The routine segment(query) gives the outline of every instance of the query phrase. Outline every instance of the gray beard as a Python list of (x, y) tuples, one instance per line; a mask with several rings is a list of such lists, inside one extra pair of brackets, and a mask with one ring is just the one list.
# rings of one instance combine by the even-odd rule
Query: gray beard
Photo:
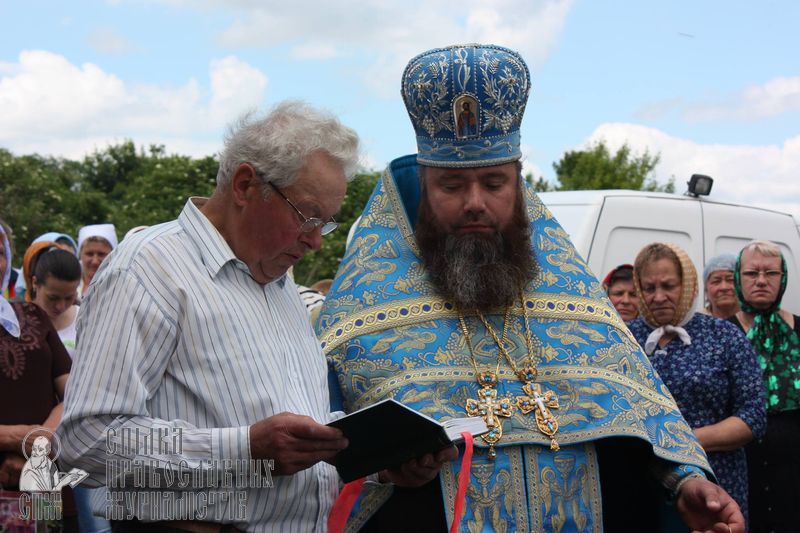
[(512, 304), (521, 294), (530, 278), (521, 273), (519, 266), (509, 262), (504, 253), (504, 237), (500, 233), (487, 234), (470, 234), (459, 236), (451, 234), (443, 237), (443, 242), (433, 254), (433, 261), (428, 264), (429, 272), (434, 284), (442, 295), (451, 300), (461, 309), (472, 310), (499, 308)]

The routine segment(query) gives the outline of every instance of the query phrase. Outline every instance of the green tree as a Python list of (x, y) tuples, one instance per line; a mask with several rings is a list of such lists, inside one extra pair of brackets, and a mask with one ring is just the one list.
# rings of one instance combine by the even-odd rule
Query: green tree
[(322, 245), (320, 250), (308, 253), (294, 268), (294, 278), (300, 284), (308, 286), (319, 280), (334, 277), (344, 254), (346, 244), (346, 240), (350, 227), (361, 214), (380, 176), (380, 172), (366, 174), (358, 174), (348, 185), (347, 192), (339, 213), (336, 219), (340, 224), (339, 228), (332, 233), (322, 238)]
[(11, 226), (15, 257), (14, 264), (19, 265), (25, 250), (33, 239), (44, 232), (55, 230), (63, 231), (74, 235), (80, 225), (81, 206), (89, 207), (96, 204), (101, 198), (89, 192), (81, 203), (77, 203), (75, 189), (81, 181), (81, 169), (78, 163), (62, 159), (35, 155), (15, 156), (7, 150), (0, 149), (0, 216)]
[(674, 178), (664, 185), (659, 184), (654, 177), (654, 170), (660, 159), (660, 154), (652, 155), (647, 151), (640, 156), (635, 156), (626, 143), (612, 155), (602, 140), (586, 150), (570, 151), (565, 153), (559, 162), (553, 164), (559, 184), (557, 190), (627, 189), (653, 191), (674, 192)]
[(549, 192), (557, 190), (554, 185), (548, 181), (542, 176), (535, 179), (533, 173), (528, 173), (524, 178), (527, 183), (532, 186), (535, 192)]
[(108, 221), (113, 222), (122, 236), (132, 227), (140, 225), (152, 225), (176, 219), (190, 196), (209, 196), (215, 187), (218, 164), (215, 158), (208, 156), (201, 159), (193, 159), (187, 156), (167, 155), (162, 146), (151, 146), (148, 153), (142, 153), (134, 171), (114, 188), (114, 204), (117, 208), (110, 215)]

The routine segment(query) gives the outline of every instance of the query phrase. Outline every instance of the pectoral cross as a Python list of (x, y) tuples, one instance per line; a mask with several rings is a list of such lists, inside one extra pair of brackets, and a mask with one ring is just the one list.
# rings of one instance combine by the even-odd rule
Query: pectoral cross
[(541, 388), (538, 384), (528, 383), (522, 387), (526, 395), (517, 397), (517, 405), (522, 413), (527, 414), (535, 410), (535, 418), (538, 429), (550, 438), (550, 449), (556, 451), (560, 448), (554, 437), (559, 428), (557, 420), (549, 409), (559, 409), (558, 399), (554, 392), (547, 390), (542, 395)]
[(508, 398), (502, 397), (498, 399), (496, 390), (497, 378), (493, 372), (481, 372), (478, 376), (478, 382), (482, 387), (478, 394), (478, 399), (466, 399), (466, 412), (471, 416), (479, 416), (483, 418), (489, 431), (480, 437), (489, 445), (488, 458), (496, 459), (496, 452), (493, 445), (503, 437), (502, 424), (499, 417), (507, 418), (512, 415), (514, 406)]

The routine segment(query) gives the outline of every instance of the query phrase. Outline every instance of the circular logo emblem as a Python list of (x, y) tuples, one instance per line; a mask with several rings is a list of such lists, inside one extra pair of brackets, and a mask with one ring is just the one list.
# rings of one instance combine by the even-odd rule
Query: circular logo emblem
[(40, 438), (44, 438), (41, 434), (42, 432), (50, 434), (50, 438), (48, 442), (48, 448), (51, 449), (54, 455), (53, 460), (57, 460), (59, 456), (61, 448), (60, 440), (56, 433), (48, 428), (44, 427), (36, 427), (27, 433), (23, 439), (22, 444), (22, 452), (26, 460), (28, 460), (29, 456), (27, 452), (27, 445), (28, 439), (36, 435), (32, 447), (32, 455), (36, 456), (48, 453), (42, 449), (42, 446), (37, 446), (36, 440)]

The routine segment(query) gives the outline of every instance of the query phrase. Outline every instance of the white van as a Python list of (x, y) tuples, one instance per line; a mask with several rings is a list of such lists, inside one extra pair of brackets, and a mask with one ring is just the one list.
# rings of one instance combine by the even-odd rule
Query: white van
[[(690, 255), (701, 277), (706, 260), (725, 252), (737, 254), (748, 241), (755, 239), (771, 240), (781, 247), (787, 262), (788, 283), (781, 307), (795, 313), (800, 312), (800, 282), (797, 259), (800, 254), (800, 231), (792, 215), (766, 209), (717, 202), (704, 197), (626, 190), (539, 192), (540, 197), (570, 236), (578, 251), (587, 261), (594, 274), (601, 279), (613, 268), (621, 264), (633, 262), (638, 252), (644, 245), (656, 241), (669, 242), (679, 245)], [(702, 306), (703, 287), (701, 279), (698, 308)]]

